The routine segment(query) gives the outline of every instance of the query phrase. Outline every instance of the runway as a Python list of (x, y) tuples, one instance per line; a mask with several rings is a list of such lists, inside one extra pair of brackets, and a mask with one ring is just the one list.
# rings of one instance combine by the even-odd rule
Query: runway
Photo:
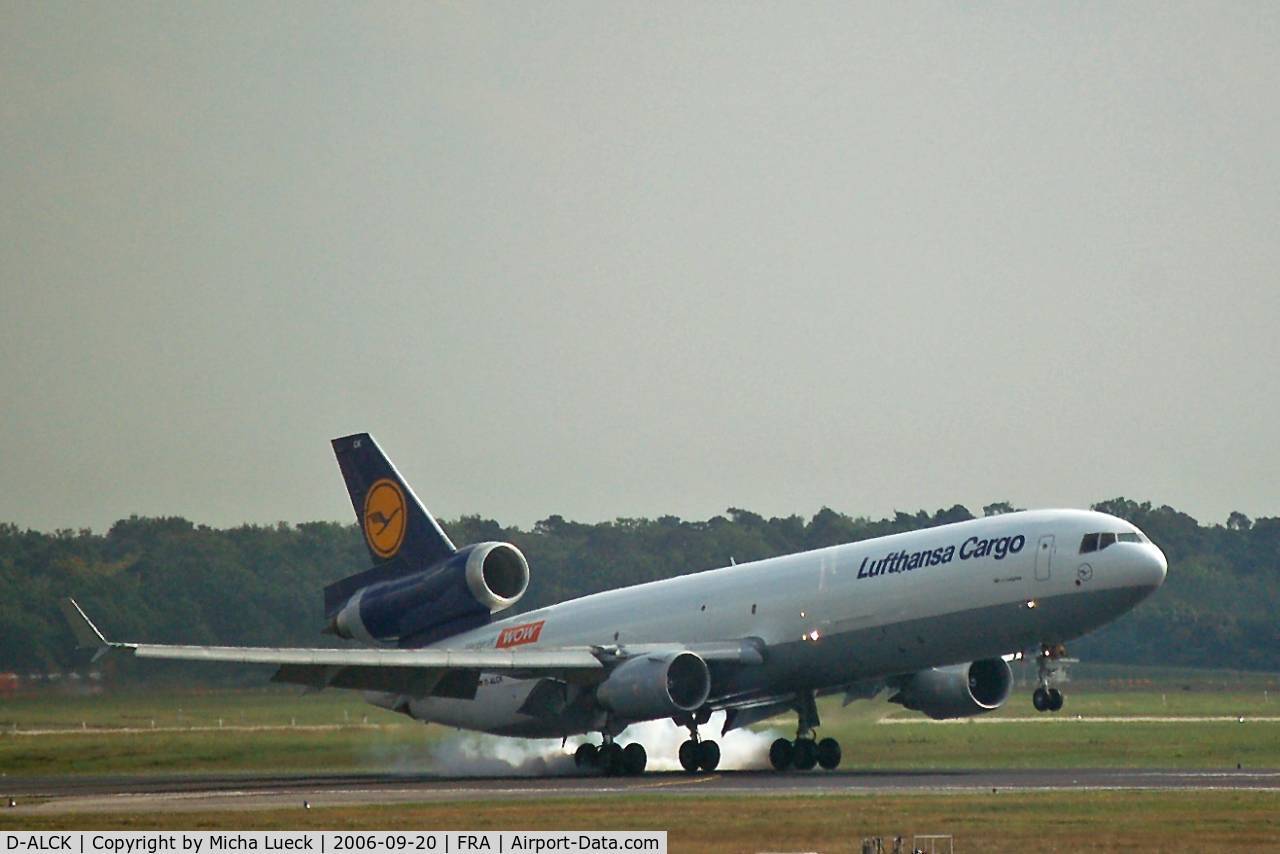
[(186, 812), (212, 810), (250, 810), (369, 804), (422, 803), (496, 799), (611, 797), (660, 793), (666, 796), (702, 796), (870, 795), (890, 791), (904, 793), (956, 793), (1064, 790), (1256, 790), (1280, 792), (1280, 769), (1226, 769), (1172, 770), (1116, 769), (1006, 770), (850, 771), (778, 774), (754, 771), (690, 774), (675, 772), (646, 774), (639, 777), (560, 776), (556, 777), (444, 777), (428, 775), (309, 775), (270, 777), (234, 775), (203, 776), (0, 778), (0, 797), (16, 801), (6, 814)]

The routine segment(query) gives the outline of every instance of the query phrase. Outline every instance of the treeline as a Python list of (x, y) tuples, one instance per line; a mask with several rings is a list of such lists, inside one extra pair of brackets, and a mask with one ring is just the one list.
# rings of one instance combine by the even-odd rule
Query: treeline
[[(33, 672), (63, 669), (79, 660), (56, 606), (60, 599), (73, 594), (112, 639), (201, 644), (324, 645), (321, 588), (370, 564), (356, 526), (322, 523), (213, 529), (178, 518), (132, 518), (117, 522), (106, 534), (65, 530), (45, 534), (0, 523), (0, 671)], [(1118, 498), (1094, 507), (1133, 521), (1164, 549), (1172, 567), (1165, 586), (1132, 614), (1073, 645), (1072, 653), (1098, 661), (1280, 670), (1280, 518), (1249, 519), (1235, 512), (1224, 525), (1204, 525), (1172, 508)], [(809, 519), (796, 516), (766, 518), (738, 507), (706, 521), (685, 521), (669, 516), (586, 524), (551, 516), (526, 531), (474, 516), (443, 523), (456, 543), (503, 539), (517, 544), (530, 560), (534, 578), (518, 609), (525, 610), (586, 593), (740, 562), (974, 518), (960, 505), (948, 509), (873, 520), (823, 509)], [(129, 668), (125, 673), (173, 675), (175, 668)], [(1002, 502), (982, 508), (986, 516), (1014, 509)]]

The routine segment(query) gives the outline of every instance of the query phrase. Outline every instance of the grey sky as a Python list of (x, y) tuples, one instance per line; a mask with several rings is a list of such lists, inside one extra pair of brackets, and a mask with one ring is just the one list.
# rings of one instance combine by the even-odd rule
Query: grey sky
[(178, 514), (209, 524), (351, 518), (327, 439), (363, 429), (374, 433), (431, 508), (445, 517), (473, 511), (523, 525), (554, 513), (585, 520), (667, 513), (703, 519), (733, 504), (771, 516), (831, 507), (859, 515), (1006, 499), (1023, 506), (1079, 506), (1117, 495), (1171, 504), (1206, 521), (1279, 513), (1280, 358), (1280, 4), (724, 4), (67, 4), (3, 2), (0, 25), (0, 519), (40, 529), (106, 525), (127, 514)]

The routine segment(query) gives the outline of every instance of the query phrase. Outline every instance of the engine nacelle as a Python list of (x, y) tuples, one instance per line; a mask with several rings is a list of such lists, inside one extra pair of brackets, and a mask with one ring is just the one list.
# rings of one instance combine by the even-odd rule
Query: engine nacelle
[(707, 701), (711, 688), (709, 669), (704, 660), (692, 652), (680, 651), (671, 653), (644, 655), (621, 663), (597, 689), (596, 697), (601, 704), (622, 719), (636, 721), (668, 717), (700, 708)]
[(394, 642), (409, 638), (416, 643), (424, 643), (487, 623), (490, 615), (514, 605), (526, 591), (530, 576), (528, 564), (522, 553), (512, 544), (498, 542), (488, 542), (468, 546), (426, 570), (364, 587), (354, 594), (338, 612), (332, 621), (332, 631), (340, 637), (382, 642)]
[(526, 559), (514, 545), (498, 542), (489, 542), (471, 546), (464, 565), (464, 576), (469, 590), (477, 603), (487, 608), (490, 613), (496, 613), (517, 603), (526, 591), (530, 578), (530, 570)]
[(1006, 702), (1011, 689), (1013, 678), (1009, 665), (1002, 658), (992, 658), (969, 663), (929, 669), (917, 672), (902, 684), (898, 693), (889, 700), (899, 703), (908, 709), (919, 711), (934, 719), (943, 719), (972, 716), (997, 709)]

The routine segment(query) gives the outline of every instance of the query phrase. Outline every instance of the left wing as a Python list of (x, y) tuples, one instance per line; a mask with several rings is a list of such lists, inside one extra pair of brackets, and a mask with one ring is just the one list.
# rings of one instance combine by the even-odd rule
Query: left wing
[(94, 660), (116, 651), (139, 658), (277, 665), (272, 681), (303, 685), (315, 689), (330, 687), (398, 693), (419, 697), (436, 696), (469, 699), (474, 697), (480, 672), (503, 673), (518, 678), (550, 678), (580, 685), (602, 682), (618, 663), (637, 656), (684, 650), (695, 653), (709, 664), (721, 666), (758, 665), (764, 661), (763, 644), (753, 639), (746, 640), (614, 646), (577, 646), (500, 649), (466, 649), (290, 648), (173, 645), (109, 642), (72, 598), (59, 604), (81, 648), (95, 650)]
[(299, 684), (317, 689), (332, 687), (395, 692), (415, 695), (466, 696), (475, 692), (469, 685), (480, 672), (501, 672), (522, 678), (549, 677), (571, 682), (595, 682), (606, 676), (605, 653), (593, 647), (570, 647), (527, 649), (355, 649), (204, 646), (109, 642), (72, 598), (59, 603), (80, 648), (95, 649), (94, 660), (110, 652), (122, 652), (138, 658), (279, 665), (271, 680)]

